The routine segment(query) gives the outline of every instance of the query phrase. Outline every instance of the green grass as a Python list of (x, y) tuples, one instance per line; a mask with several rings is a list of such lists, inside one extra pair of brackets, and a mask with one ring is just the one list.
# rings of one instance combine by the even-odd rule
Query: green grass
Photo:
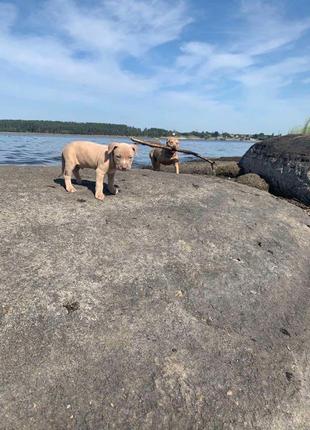
[(303, 126), (297, 127), (291, 130), (290, 133), (291, 134), (301, 134), (306, 135), (310, 134), (310, 117), (305, 123)]

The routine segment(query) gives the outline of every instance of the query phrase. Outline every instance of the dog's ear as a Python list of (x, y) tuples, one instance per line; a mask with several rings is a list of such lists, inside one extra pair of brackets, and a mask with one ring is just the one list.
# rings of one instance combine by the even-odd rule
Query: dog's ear
[(137, 153), (137, 145), (133, 144), (131, 146), (134, 153)]
[(108, 147), (108, 154), (110, 154), (117, 148), (118, 144), (119, 143), (114, 143), (116, 142), (109, 144)]

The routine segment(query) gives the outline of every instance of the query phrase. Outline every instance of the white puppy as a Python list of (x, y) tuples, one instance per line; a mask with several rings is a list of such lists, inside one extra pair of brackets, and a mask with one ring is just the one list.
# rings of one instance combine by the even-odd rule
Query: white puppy
[(95, 197), (100, 200), (104, 200), (103, 188), (104, 176), (108, 174), (108, 190), (115, 195), (117, 191), (114, 185), (114, 178), (116, 170), (127, 170), (131, 168), (132, 163), (136, 150), (136, 146), (131, 144), (121, 143), (114, 142), (108, 145), (102, 145), (91, 142), (83, 141), (74, 141), (65, 146), (62, 153), (62, 174), (64, 175), (65, 187), (68, 192), (75, 192), (76, 190), (73, 186), (71, 180), (72, 172), (77, 180), (77, 183), (81, 183), (81, 178), (78, 170), (85, 168), (91, 168), (96, 170), (96, 186)]

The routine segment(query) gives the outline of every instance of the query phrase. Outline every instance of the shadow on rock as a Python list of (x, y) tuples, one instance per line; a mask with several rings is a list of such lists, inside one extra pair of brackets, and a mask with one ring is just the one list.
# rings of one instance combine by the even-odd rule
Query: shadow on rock
[[(72, 179), (72, 184), (76, 186), (76, 185), (80, 187), (84, 187), (88, 189), (95, 195), (95, 189), (96, 185), (95, 181), (84, 179), (82, 181), (79, 185), (75, 179)], [(56, 178), (55, 180), (54, 178), (54, 183), (55, 183), (62, 186), (65, 190), (65, 186), (64, 179), (60, 178)], [(104, 183), (104, 189), (103, 187), (104, 194), (108, 195), (112, 195), (111, 194), (106, 183)], [(117, 190), (120, 191), (119, 187), (115, 183), (115, 187), (119, 189)]]

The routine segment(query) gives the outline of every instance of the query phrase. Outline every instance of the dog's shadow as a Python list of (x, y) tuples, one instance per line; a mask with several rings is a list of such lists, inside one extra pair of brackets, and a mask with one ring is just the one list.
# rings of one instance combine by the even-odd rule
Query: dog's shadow
[[(81, 183), (79, 185), (75, 179), (72, 179), (72, 184), (74, 185), (83, 186), (90, 190), (95, 196), (95, 192), (96, 182), (91, 180), (83, 179)], [(60, 178), (56, 178), (55, 180), (54, 178), (54, 183), (55, 183), (62, 186), (64, 188), (65, 188), (65, 184), (64, 179)], [(104, 194), (108, 195), (112, 195), (109, 191), (106, 183), (104, 183), (103, 190)], [(119, 188), (119, 186), (115, 184), (115, 187), (119, 189), (117, 190), (120, 191)]]

